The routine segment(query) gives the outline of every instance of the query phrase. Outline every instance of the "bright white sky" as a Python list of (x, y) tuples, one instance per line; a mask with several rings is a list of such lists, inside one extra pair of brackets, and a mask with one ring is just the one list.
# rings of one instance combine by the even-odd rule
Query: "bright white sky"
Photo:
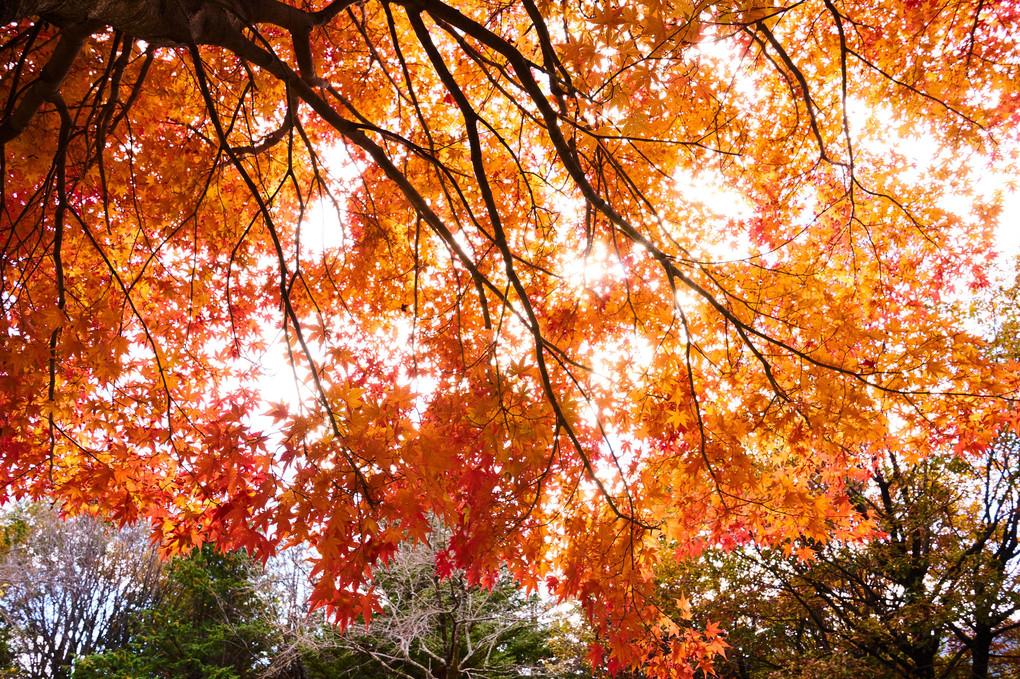
[[(1003, 191), (1004, 206), (996, 232), (999, 255), (991, 279), (1000, 284), (1012, 281), (1014, 274), (1014, 259), (1020, 252), (1020, 187), (1015, 173), (1008, 176), (977, 171), (973, 176), (981, 178), (981, 186), (974, 188), (986, 197), (996, 190)], [(299, 385), (283, 355), (282, 334), (277, 328), (273, 328), (274, 337), (267, 343), (271, 350), (261, 360), (266, 373), (261, 385), (266, 401), (281, 402), (294, 406), (303, 398), (313, 397), (310, 387)], [(303, 247), (313, 256), (346, 245), (345, 216), (337, 213), (333, 204), (327, 201), (319, 201), (312, 205), (303, 223), (301, 235)], [(675, 179), (687, 195), (696, 196), (712, 211), (720, 215), (738, 218), (748, 216), (750, 208), (741, 196), (726, 188), (719, 177), (706, 170), (695, 177), (679, 176)], [(893, 135), (881, 140), (869, 140), (869, 143), (888, 144), (890, 149), (902, 153), (916, 163), (919, 181), (926, 181), (925, 169), (944, 161), (934, 139)], [(341, 186), (359, 182), (359, 169), (342, 148), (336, 148), (327, 154), (330, 161), (329, 171), (334, 181)], [(747, 257), (746, 244), (738, 239), (729, 243), (717, 245), (709, 255), (722, 260)], [(851, 101), (851, 127), (858, 127), (866, 117), (884, 114), (855, 108)], [(962, 213), (970, 210), (968, 199), (962, 196), (958, 202), (948, 198), (944, 207)], [(594, 260), (579, 261), (579, 266), (583, 266), (583, 276), (589, 284), (599, 275), (593, 270)], [(255, 421), (269, 431), (274, 428), (268, 418), (258, 417)], [(719, 253), (719, 246), (733, 250)]]
[(998, 264), (1008, 272), (1012, 271), (1012, 261), (1020, 252), (1020, 190), (1014, 188), (1006, 193), (1004, 203), (1004, 209), (997, 229), (998, 247), (1000, 254)]

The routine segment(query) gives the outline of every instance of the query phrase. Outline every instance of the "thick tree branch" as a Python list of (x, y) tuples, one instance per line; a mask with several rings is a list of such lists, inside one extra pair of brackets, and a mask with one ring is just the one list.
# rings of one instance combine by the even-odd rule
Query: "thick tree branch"
[(63, 30), (56, 48), (37, 80), (31, 86), (18, 104), (7, 118), (0, 122), (0, 146), (21, 134), (27, 127), (43, 103), (55, 96), (89, 37), (99, 26), (93, 23), (83, 23)]

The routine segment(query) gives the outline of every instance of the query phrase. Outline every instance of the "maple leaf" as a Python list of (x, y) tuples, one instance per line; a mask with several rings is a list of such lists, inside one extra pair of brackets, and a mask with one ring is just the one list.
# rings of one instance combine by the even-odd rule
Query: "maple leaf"
[(681, 594), (681, 596), (675, 601), (681, 616), (684, 620), (692, 620), (692, 615), (690, 602), (686, 595)]
[(280, 422), (286, 420), (289, 414), (289, 409), (285, 403), (272, 403), (270, 408), (266, 413), (266, 415), (272, 417), (275, 424)]

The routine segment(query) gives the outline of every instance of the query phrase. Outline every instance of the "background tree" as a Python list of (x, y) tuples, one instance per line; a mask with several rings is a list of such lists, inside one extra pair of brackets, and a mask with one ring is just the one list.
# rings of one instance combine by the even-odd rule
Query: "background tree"
[(251, 679), (262, 677), (276, 649), (278, 627), (274, 623), (275, 603), (260, 582), (261, 569), (242, 553), (219, 553), (209, 545), (188, 556), (176, 559), (169, 565), (164, 596), (155, 605), (139, 613), (137, 630), (129, 643), (119, 648), (80, 659), (74, 670), (74, 678), (96, 678)]
[(385, 602), (384, 614), (342, 633), (319, 613), (309, 613), (306, 597), (309, 590), (308, 569), (301, 566), (307, 551), (294, 549), (271, 560), (265, 571), (242, 554), (219, 554), (207, 547), (186, 558), (178, 558), (168, 567), (166, 596), (138, 614), (130, 644), (77, 660), (74, 676), (89, 678), (196, 677), (298, 679), (333, 679), (341, 677), (470, 677), (547, 676), (549, 624), (545, 617), (550, 606), (526, 595), (505, 577), (489, 589), (467, 586), (461, 573), (442, 581), (435, 573), (438, 548), (424, 546), (399, 552), (385, 570), (378, 572), (378, 588)]
[(590, 657), (591, 647), (598, 642), (590, 627), (585, 624), (585, 617), (576, 605), (563, 606), (559, 605), (548, 623), (548, 635), (547, 644), (549, 651), (549, 659), (544, 663), (548, 674), (559, 679), (587, 679), (604, 675), (604, 668), (600, 666), (593, 666)]
[(407, 679), (493, 679), (523, 676), (545, 677), (550, 656), (549, 604), (524, 593), (506, 574), (485, 586), (470, 586), (461, 572), (437, 575), (437, 556), (441, 566), (445, 557), (441, 531), (433, 535), (433, 544), (401, 549), (386, 567), (376, 572), (376, 586), (383, 609), (365, 625), (355, 625), (342, 633), (330, 627), (319, 628), (317, 636), (307, 638), (303, 657), (309, 677), (332, 679), (363, 677), (403, 677)]
[(20, 671), (17, 661), (16, 654), (12, 647), (11, 639), (12, 633), (10, 629), (5, 623), (0, 626), (0, 676), (7, 678), (10, 677), (17, 677)]
[[(1017, 144), (1020, 12), (1015, 1), (882, 2), (724, 0), (661, 2), (323, 1), (14, 0), (0, 9), (0, 177), (0, 493), (41, 495), (127, 522), (144, 518), (170, 552), (209, 542), (268, 555), (281, 544), (309, 544), (319, 556), (313, 598), (346, 623), (382, 605), (371, 589), (373, 567), (427, 534), (431, 515), (452, 529), (448, 558), (475, 585), (507, 567), (526, 588), (552, 582), (556, 595), (578, 600), (611, 667), (639, 665), (650, 675), (692, 674), (720, 647), (716, 628), (681, 628), (657, 607), (652, 574), (675, 544), (693, 554), (710, 545), (851, 539), (865, 531), (848, 492), (867, 480), (874, 447), (980, 454), (1009, 419), (1018, 366), (992, 359), (954, 306), (985, 285), (1000, 198), (984, 179), (1014, 169)], [(296, 399), (269, 405), (261, 379), (268, 355), (285, 355), (298, 385)], [(314, 210), (333, 212), (325, 238), (311, 234)], [(267, 346), (267, 327), (276, 329), (284, 347)], [(271, 435), (250, 414), (275, 418)]]
[(860, 544), (808, 544), (806, 552), (796, 557), (788, 551), (742, 548), (731, 554), (713, 553), (674, 572), (672, 586), (692, 594), (692, 614), (733, 621), (726, 641), (732, 646), (723, 673), (737, 678), (782, 676), (969, 677), (1009, 676), (1018, 669), (1009, 651), (996, 660), (997, 645), (1011, 646), (1013, 633), (1020, 625), (1020, 582), (1016, 581), (1018, 501), (1020, 490), (1016, 442), (1006, 435), (991, 448), (984, 460), (969, 461), (953, 456), (935, 456), (911, 462), (892, 452), (877, 462), (872, 481), (860, 496), (862, 510), (874, 517), (882, 535)]
[(140, 527), (120, 529), (88, 516), (63, 522), (54, 508), (42, 503), (26, 503), (7, 508), (0, 519), (3, 544), (0, 554), (0, 625), (5, 643), (4, 662), (19, 667), (15, 674), (32, 679), (57, 679), (67, 676), (76, 657), (125, 644), (133, 631), (133, 615), (149, 606), (161, 593), (161, 567), (147, 529)]

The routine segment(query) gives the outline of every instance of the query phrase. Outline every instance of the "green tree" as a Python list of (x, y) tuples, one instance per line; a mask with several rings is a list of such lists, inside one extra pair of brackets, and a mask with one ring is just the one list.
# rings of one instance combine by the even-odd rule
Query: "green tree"
[(17, 662), (17, 655), (12, 647), (11, 642), (12, 631), (5, 625), (0, 624), (0, 676), (5, 678), (18, 676), (20, 672)]
[(177, 558), (170, 564), (165, 595), (159, 603), (141, 615), (138, 633), (126, 647), (81, 659), (75, 671), (75, 679), (143, 678), (206, 679), (247, 679), (259, 676), (272, 658), (276, 628), (271, 621), (272, 601), (258, 585), (257, 567), (244, 553), (222, 553), (207, 545), (186, 558)]

